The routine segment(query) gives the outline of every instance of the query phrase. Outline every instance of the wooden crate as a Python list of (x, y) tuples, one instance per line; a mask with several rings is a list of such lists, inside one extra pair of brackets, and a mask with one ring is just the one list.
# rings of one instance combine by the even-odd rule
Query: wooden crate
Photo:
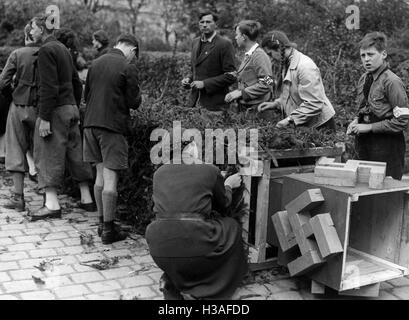
[(346, 295), (377, 296), (380, 282), (402, 277), (409, 274), (409, 247), (408, 243), (409, 217), (409, 186), (407, 182), (397, 181), (390, 178), (385, 179), (384, 188), (380, 190), (370, 189), (366, 184), (359, 184), (355, 187), (340, 187), (319, 185), (314, 182), (314, 174), (308, 173), (285, 177), (282, 191), (282, 203), (287, 204), (307, 190), (319, 188), (325, 199), (324, 203), (310, 212), (311, 216), (324, 213), (330, 213), (332, 219), (343, 248), (343, 253), (330, 258), (324, 264), (317, 267), (307, 274), (314, 281), (312, 286), (313, 292), (320, 292), (326, 286)]
[[(281, 193), (283, 181), (283, 177), (290, 174), (308, 172), (313, 172), (316, 161), (322, 156), (333, 157), (340, 159), (343, 150), (341, 146), (336, 148), (316, 148), (301, 150), (269, 150), (268, 153), (264, 152), (259, 152), (258, 165), (260, 170), (246, 170), (242, 172), (244, 182), (248, 191), (245, 197), (245, 202), (249, 205), (250, 211), (250, 215), (244, 218), (243, 231), (243, 237), (250, 247), (250, 261), (252, 269), (262, 269), (267, 268), (272, 265), (277, 258), (278, 243), (271, 220), (271, 215), (281, 208)], [(270, 158), (272, 153), (282, 167), (276, 167), (274, 163), (275, 161)], [(290, 166), (285, 166), (287, 162)], [(298, 165), (294, 166), (295, 161)]]

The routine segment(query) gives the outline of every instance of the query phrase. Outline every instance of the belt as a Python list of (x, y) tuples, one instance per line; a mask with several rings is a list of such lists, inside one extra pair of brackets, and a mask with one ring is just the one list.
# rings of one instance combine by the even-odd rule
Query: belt
[(198, 221), (198, 220), (203, 221), (205, 217), (201, 214), (195, 213), (157, 213), (156, 215), (156, 219), (159, 220), (171, 220)]

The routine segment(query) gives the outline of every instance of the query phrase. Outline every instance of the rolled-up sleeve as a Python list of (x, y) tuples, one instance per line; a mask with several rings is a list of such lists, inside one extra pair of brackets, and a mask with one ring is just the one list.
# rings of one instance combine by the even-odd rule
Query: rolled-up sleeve
[(317, 67), (299, 68), (299, 74), (298, 93), (302, 101), (302, 102), (296, 110), (292, 111), (291, 116), (294, 121), (296, 125), (301, 125), (306, 123), (313, 117), (315, 117), (321, 113), (325, 102), (325, 95), (324, 88), (322, 82), (320, 73)]
[[(408, 99), (403, 82), (398, 78), (389, 78), (385, 80), (385, 93), (388, 100), (392, 109), (397, 106), (401, 108), (408, 108)], [(376, 133), (383, 133), (381, 132), (390, 133), (397, 133), (405, 130), (409, 123), (409, 117), (393, 117), (390, 119), (386, 119), (376, 123), (372, 123), (372, 131)]]

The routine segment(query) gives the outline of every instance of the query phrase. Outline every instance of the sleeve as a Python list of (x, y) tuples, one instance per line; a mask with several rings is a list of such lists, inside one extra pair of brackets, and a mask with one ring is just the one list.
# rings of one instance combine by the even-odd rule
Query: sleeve
[(300, 67), (298, 77), (299, 77), (298, 88), (298, 93), (302, 101), (299, 107), (291, 113), (291, 117), (292, 117), (296, 125), (301, 125), (308, 122), (311, 118), (317, 116), (322, 112), (323, 104), (325, 100), (325, 94), (320, 73), (316, 66), (309, 66), (311, 67), (301, 68)]
[(213, 195), (212, 208), (218, 212), (222, 214), (226, 211), (227, 207), (228, 209), (231, 204), (232, 198), (232, 190), (229, 186), (225, 186), (224, 183), (224, 179), (221, 174), (220, 170), (216, 169), (218, 170), (216, 181), (216, 182), (213, 189)]
[[(385, 93), (388, 100), (390, 104), (392, 109), (397, 106), (401, 108), (408, 108), (408, 99), (403, 82), (398, 78), (393, 79), (388, 79), (385, 84)], [(398, 117), (400, 118), (393, 117), (392, 119), (388, 119), (372, 124), (372, 132), (379, 133), (397, 133), (405, 130), (409, 123), (409, 117)]]
[(264, 79), (272, 79), (272, 67), (271, 62), (267, 55), (255, 53), (254, 55), (253, 61), (254, 69), (256, 73), (258, 81), (254, 84), (242, 90), (242, 96), (244, 101), (253, 100), (265, 95), (270, 92), (271, 92), (271, 88), (269, 84)]
[(91, 66), (88, 70), (85, 83), (84, 94), (84, 100), (87, 105), (88, 101), (88, 96), (90, 88), (89, 86), (90, 82), (90, 76), (92, 71), (92, 67)]
[(139, 86), (138, 73), (137, 67), (133, 64), (129, 64), (127, 68), (126, 69), (126, 82), (125, 97), (126, 105), (131, 109), (135, 109), (139, 108), (142, 99), (141, 98), (141, 94)]
[(17, 55), (15, 51), (13, 51), (8, 58), (5, 66), (3, 70), (0, 75), (0, 92), (2, 91), (12, 83), (12, 81), (13, 77), (17, 70)]
[(232, 43), (226, 40), (226, 44), (221, 48), (221, 55), (222, 67), (221, 74), (215, 77), (208, 78), (204, 80), (204, 88), (208, 94), (212, 94), (218, 91), (222, 88), (224, 88), (236, 82), (236, 77), (233, 73), (236, 71), (234, 60), (234, 49)]
[(52, 113), (53, 109), (57, 102), (58, 93), (59, 93), (58, 85), (57, 62), (51, 50), (49, 50), (43, 47), (39, 49), (38, 58), (39, 82), (40, 90), (39, 113), (39, 117), (43, 120), (47, 121), (51, 121)]
[(81, 101), (83, 89), (82, 83), (80, 79), (77, 71), (74, 65), (73, 66), (73, 72), (72, 79), (73, 91), (77, 106), (79, 107), (81, 103)]

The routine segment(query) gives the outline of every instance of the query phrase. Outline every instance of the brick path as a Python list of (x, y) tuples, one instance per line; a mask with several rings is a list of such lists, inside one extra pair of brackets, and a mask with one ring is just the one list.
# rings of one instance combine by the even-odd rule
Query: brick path
[[(110, 245), (103, 245), (96, 233), (98, 219), (95, 213), (86, 212), (76, 207), (75, 200), (64, 195), (60, 196), (64, 217), (60, 220), (29, 222), (26, 218), (26, 214), (4, 209), (2, 205), (9, 195), (11, 180), (4, 172), (4, 166), (0, 167), (0, 300), (13, 299), (105, 299), (113, 300), (122, 299), (163, 299), (158, 289), (158, 283), (161, 273), (150, 257), (146, 242), (142, 236), (134, 234), (127, 240)], [(246, 279), (245, 285), (239, 289), (234, 298), (242, 300), (277, 300), (346, 299), (331, 293), (324, 296), (310, 294), (309, 281), (304, 278), (290, 279), (289, 275), (274, 269), (268, 271), (253, 273)], [(379, 299), (409, 299), (409, 277), (383, 283)], [(25, 199), (28, 210), (34, 210), (42, 206), (42, 196), (34, 192), (35, 184), (26, 178)], [(111, 264), (107, 270), (100, 270), (88, 265), (95, 264), (101, 265), (101, 260)]]

